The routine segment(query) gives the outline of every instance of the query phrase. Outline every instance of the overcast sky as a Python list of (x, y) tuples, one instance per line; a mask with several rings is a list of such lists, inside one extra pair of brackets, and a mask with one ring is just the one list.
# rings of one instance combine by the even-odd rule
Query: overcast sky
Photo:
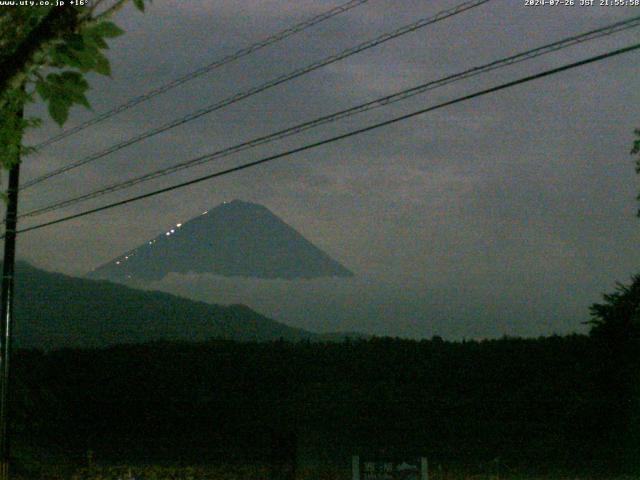
[[(639, 185), (630, 154), (634, 127), (639, 127), (639, 53), (631, 53), (463, 103), (259, 167), (109, 211), (19, 236), (19, 257), (45, 269), (80, 275), (215, 205), (236, 198), (263, 204), (319, 247), (357, 274), (353, 279), (329, 279), (299, 282), (231, 279), (208, 275), (172, 275), (151, 287), (207, 301), (246, 304), (285, 323), (318, 331), (347, 330), (416, 337), (475, 338), (508, 335), (535, 336), (586, 330), (580, 323), (588, 318), (588, 306), (640, 269), (639, 220), (635, 215)], [(640, 7), (526, 7), (524, 0), (495, 0), (487, 4), (336, 63), (29, 189), (21, 195), (21, 212), (258, 136), (393, 92), (639, 14)], [(116, 18), (127, 34), (111, 42), (112, 79), (91, 77), (90, 101), (98, 113), (342, 2), (311, 0), (155, 0), (143, 15), (128, 7)], [(364, 5), (198, 79), (54, 145), (23, 161), (22, 182), (131, 136), (398, 27), (456, 5), (462, 0), (371, 0)], [(396, 116), (502, 82), (638, 42), (638, 28), (455, 84), (366, 114), (61, 211), (21, 223), (23, 227), (184, 180)], [(28, 137), (34, 143), (60, 131), (48, 120)], [(78, 108), (72, 114), (68, 127), (91, 117), (92, 113)]]

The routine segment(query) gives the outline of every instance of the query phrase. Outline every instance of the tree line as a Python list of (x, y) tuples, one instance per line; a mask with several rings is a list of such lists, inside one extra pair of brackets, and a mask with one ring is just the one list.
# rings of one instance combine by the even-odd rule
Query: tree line
[(637, 471), (640, 454), (638, 434), (638, 335), (625, 323), (626, 334), (613, 328), (607, 307), (617, 303), (628, 309), (629, 291), (637, 296), (638, 277), (634, 279), (635, 290), (621, 290), (593, 308), (592, 335), (551, 336), (534, 339), (508, 338), (494, 340), (449, 342), (438, 337), (419, 341), (394, 338), (376, 338), (327, 343), (277, 341), (257, 343), (213, 339), (202, 343), (169, 342), (123, 345), (100, 349), (66, 349), (49, 352), (23, 350), (16, 355), (15, 425), (20, 452), (43, 458), (63, 458), (82, 463), (89, 451), (101, 463), (255, 463), (273, 461), (273, 442), (280, 442), (300, 464), (345, 463), (351, 454), (428, 455), (435, 464), (473, 467), (497, 461), (513, 469), (543, 471)]

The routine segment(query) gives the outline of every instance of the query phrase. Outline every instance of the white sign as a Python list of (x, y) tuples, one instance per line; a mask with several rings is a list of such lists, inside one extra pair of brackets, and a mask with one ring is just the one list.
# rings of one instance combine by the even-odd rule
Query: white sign
[(423, 457), (415, 459), (380, 459), (355, 456), (352, 459), (352, 480), (428, 480), (428, 467), (427, 458)]

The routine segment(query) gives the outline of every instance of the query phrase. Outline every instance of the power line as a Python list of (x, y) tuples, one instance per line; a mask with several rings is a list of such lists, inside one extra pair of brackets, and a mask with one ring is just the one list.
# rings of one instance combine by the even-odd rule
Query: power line
[(21, 188), (25, 189), (42, 182), (48, 179), (104, 157), (143, 140), (186, 123), (254, 95), (348, 57), (393, 39), (412, 32), (479, 6), (492, 0), (473, 0), (468, 1), (448, 10), (442, 11), (431, 17), (422, 19), (391, 32), (382, 35), (336, 54), (330, 56), (306, 66), (280, 76), (272, 80), (240, 93), (235, 94), (227, 98), (158, 127), (123, 141), (97, 153), (59, 168), (25, 183)]
[(576, 62), (528, 76), (451, 100), (397, 117), (310, 144), (273, 155), (221, 171), (147, 193), (67, 216), (51, 221), (39, 224), (19, 230), (17, 233), (23, 233), (57, 224), (120, 206), (181, 188), (263, 164), (274, 160), (312, 149), (373, 130), (449, 106), (532, 81), (595, 62), (640, 49), (640, 43), (612, 51)]
[(264, 48), (303, 31), (333, 17), (342, 14), (370, 0), (352, 0), (272, 35), (253, 44), (221, 58), (207, 65), (188, 73), (148, 92), (132, 98), (126, 102), (62, 132), (38, 144), (34, 148), (41, 149), (120, 113), (148, 100), (212, 71), (222, 66), (242, 58)]
[(463, 71), (452, 75), (391, 94), (363, 104), (309, 121), (214, 152), (124, 181), (115, 183), (97, 190), (32, 210), (20, 215), (20, 218), (36, 216), (134, 186), (141, 183), (234, 154), (264, 144), (303, 132), (307, 130), (370, 110), (391, 104), (448, 84), (554, 52), (568, 47), (640, 26), (640, 15), (632, 18), (581, 34), (573, 36), (530, 50)]

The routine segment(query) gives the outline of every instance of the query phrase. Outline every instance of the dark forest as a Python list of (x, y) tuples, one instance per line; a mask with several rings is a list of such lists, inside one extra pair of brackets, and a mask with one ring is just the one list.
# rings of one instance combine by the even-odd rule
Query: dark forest
[(49, 352), (21, 350), (16, 358), (16, 428), (22, 456), (85, 462), (87, 454), (101, 464), (144, 463), (184, 464), (207, 463), (263, 463), (273, 458), (274, 438), (292, 452), (299, 464), (347, 464), (352, 453), (427, 454), (432, 464), (486, 470), (492, 462), (517, 471), (633, 471), (638, 465), (637, 411), (638, 357), (620, 343), (610, 344), (605, 335), (536, 338), (532, 339), (503, 338), (499, 340), (448, 342), (438, 337), (421, 341), (385, 338), (327, 343), (297, 342), (242, 343), (226, 340), (197, 343), (155, 343), (117, 346), (103, 349), (68, 349)]

